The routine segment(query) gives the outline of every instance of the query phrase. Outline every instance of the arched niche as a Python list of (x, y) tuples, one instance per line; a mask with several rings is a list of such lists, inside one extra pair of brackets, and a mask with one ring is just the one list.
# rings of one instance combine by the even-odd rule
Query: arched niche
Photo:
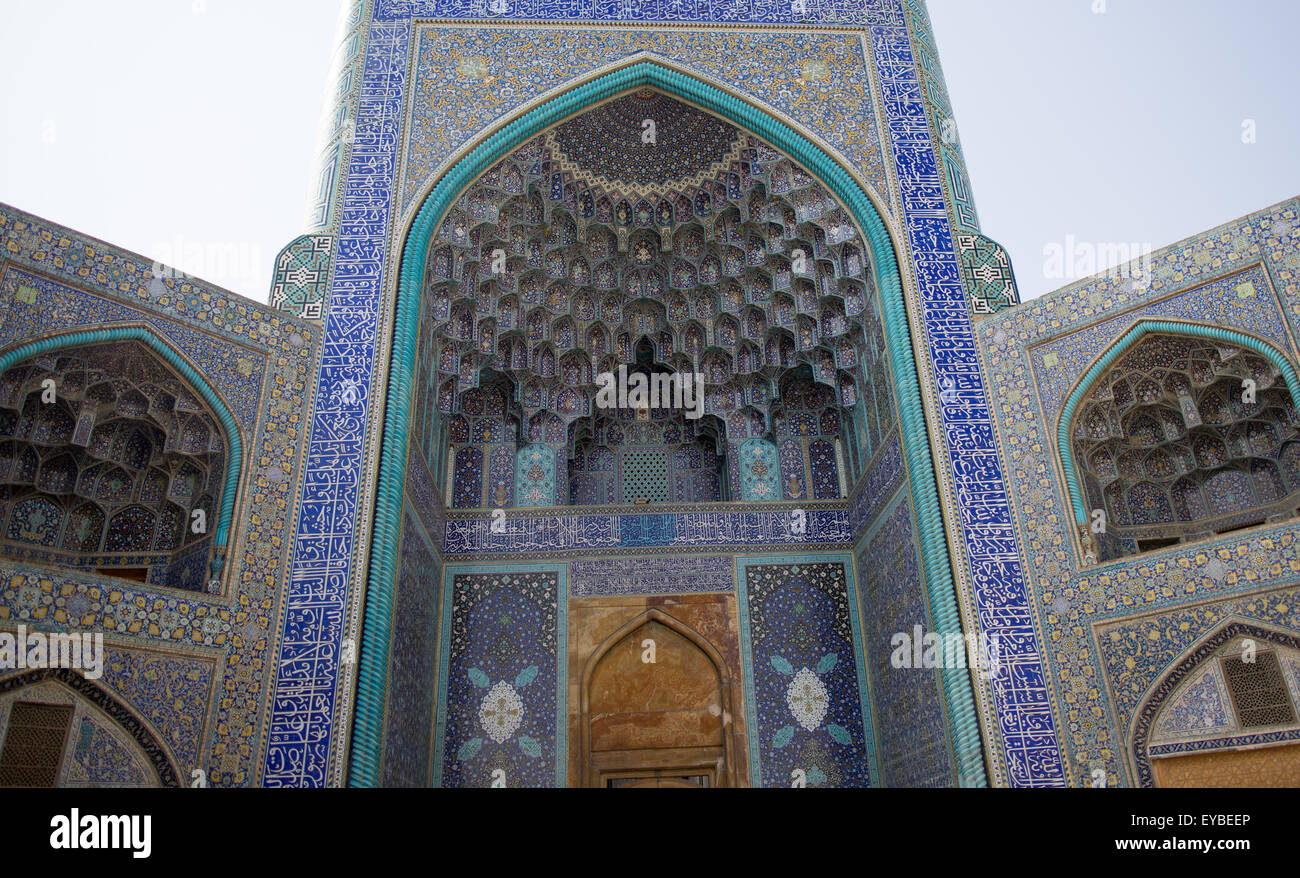
[[(570, 423), (568, 450), (568, 505), (679, 503), (717, 502), (727, 499), (728, 488), (725, 468), (726, 428), (715, 414), (693, 419), (679, 408), (594, 408), (592, 414)], [(643, 336), (634, 348), (636, 363), (627, 369), (627, 375), (644, 375), (647, 387), (657, 380), (670, 387), (676, 370), (654, 360), (653, 344)]]
[(0, 556), (194, 591), (209, 591), (224, 567), (242, 461), (242, 443), (234, 420), (223, 400), (185, 359), (147, 328), (126, 327), (68, 334), (14, 347), (0, 354)]
[(36, 786), (72, 788), (182, 787), (178, 763), (147, 722), (107, 689), (69, 669), (45, 669), (16, 674), (0, 679), (0, 773), (5, 774), (5, 786)]
[(602, 788), (645, 785), (732, 786), (736, 784), (730, 673), (719, 651), (697, 632), (666, 613), (652, 608), (632, 620), (602, 642), (585, 664), (582, 676), (579, 719), (579, 770), (583, 786)]
[(1183, 321), (1140, 321), (1092, 365), (1067, 398), (1058, 428), (1058, 450), (1087, 563), (1103, 562), (1294, 517), (1300, 505), (1300, 416), (1296, 408), (1300, 382), (1290, 361), (1271, 344), (1234, 330)]
[[(648, 89), (705, 112), (764, 142), (789, 160), (779, 166), (780, 192), (815, 179), (830, 198), (810, 198), (766, 222), (784, 230), (832, 208), (847, 217), (845, 227), (814, 237), (812, 253), (766, 254), (789, 265), (752, 270), (743, 282), (722, 276), (728, 263), (743, 266), (764, 256), (762, 239), (750, 240), (707, 192), (658, 204), (620, 199), (573, 200), (583, 223), (559, 221), (550, 228), (539, 253), (527, 247), (505, 259), (533, 260), (538, 270), (496, 299), (496, 321), (479, 329), (508, 332), (496, 349), (516, 370), (536, 366), (539, 376), (561, 376), (568, 360), (555, 358), (554, 336), (569, 328), (534, 316), (546, 277), (586, 285), (588, 272), (600, 295), (573, 297), (573, 306), (592, 316), (590, 329), (574, 335), (605, 356), (628, 362), (635, 339), (645, 333), (664, 351), (660, 320), (683, 303), (672, 298), (692, 283), (710, 285), (711, 292), (686, 303), (689, 324), (679, 324), (683, 349), (699, 353), (700, 370), (761, 366), (768, 375), (808, 362), (817, 381), (832, 386), (845, 406), (866, 399), (865, 384), (841, 373), (866, 357), (875, 358), (870, 383), (892, 397), (905, 458), (930, 606), (939, 620), (957, 620), (956, 594), (896, 244), (883, 217), (887, 212), (845, 161), (800, 132), (780, 111), (701, 79), (668, 60), (639, 52), (506, 117), (485, 134), (434, 182), (406, 233), (397, 298), (359, 663), (358, 695), (351, 752), (350, 783), (366, 786), (378, 783), (398, 541), (411, 435), (437, 436), (440, 421), (424, 429), (412, 409), (417, 403), (451, 412), (462, 384), (472, 385), (484, 342), (472, 334), (474, 315), (454, 306), (448, 279), (474, 286), (500, 254), (479, 252), (471, 265), (452, 251), (471, 242), (471, 222), (480, 205), (461, 205), (461, 197), (515, 151), (556, 126), (619, 98)], [(688, 239), (659, 236), (659, 218), (713, 217), (712, 232), (728, 243), (725, 254), (703, 258), (696, 271), (677, 275), (648, 270), (628, 279), (634, 299), (653, 298), (667, 308), (604, 309), (613, 287), (589, 261), (564, 267), (549, 250), (569, 246), (590, 212), (593, 221), (618, 223), (619, 231), (597, 235), (593, 245), (653, 262), (655, 245), (693, 247)], [(705, 410), (726, 411), (730, 482), (739, 486), (734, 454), (740, 441), (769, 432), (765, 406), (754, 405), (763, 383), (735, 380), (716, 385)], [(969, 674), (944, 674), (945, 701), (957, 756), (973, 778), (984, 779), (982, 750)], [(860, 319), (873, 292), (839, 275), (869, 270), (879, 303), (881, 327), (851, 349), (842, 344), (845, 327)], [(421, 350), (421, 316), (427, 312), (450, 324), (451, 345), (438, 352)], [(545, 386), (523, 381), (520, 400), (532, 434), (531, 409), (541, 413)], [(548, 214), (546, 199), (531, 195), (522, 207), (529, 223), (543, 223)], [(771, 314), (761, 321), (750, 306), (769, 293)], [(572, 393), (555, 399), (556, 407), (576, 416)], [(853, 435), (868, 435), (869, 412), (861, 410)], [(419, 368), (452, 375), (444, 381), (419, 380)], [(859, 231), (851, 253), (843, 247), (850, 225)], [(445, 458), (433, 446), (434, 471), (445, 472)], [(819, 306), (827, 298), (843, 300), (843, 312)], [(504, 188), (518, 191), (510, 170), (504, 169)], [(564, 179), (552, 179), (560, 188), (548, 190), (565, 200)], [(762, 346), (745, 334), (767, 333)], [(635, 335), (617, 326), (626, 316)]]
[(1256, 786), (1271, 780), (1290, 787), (1300, 784), (1300, 635), (1236, 618), (1225, 623), (1193, 645), (1151, 687), (1134, 716), (1130, 732), (1129, 752), (1137, 786)]

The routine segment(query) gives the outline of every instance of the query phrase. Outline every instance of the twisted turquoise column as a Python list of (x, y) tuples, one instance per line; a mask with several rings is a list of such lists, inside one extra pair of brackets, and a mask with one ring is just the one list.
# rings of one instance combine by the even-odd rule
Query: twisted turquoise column
[[(365, 604), (349, 780), (353, 786), (373, 786), (379, 783), (383, 716), (414, 369), (416, 357), (419, 306), (430, 241), (440, 219), (463, 189), (517, 146), (568, 117), (628, 91), (649, 86), (691, 102), (770, 142), (820, 178), (848, 208), (870, 242), (878, 277), (894, 385), (927, 586), (936, 629), (961, 631), (957, 600), (917, 372), (898, 262), (883, 222), (864, 190), (835, 160), (796, 131), (759, 109), (705, 82), (651, 61), (640, 61), (586, 83), (504, 125), (465, 156), (438, 181), (420, 209), (406, 241), (399, 280), (392, 353), (392, 369), (387, 391), (377, 501)], [(949, 728), (961, 776), (968, 785), (986, 785), (982, 748), (969, 672), (945, 670), (942, 674)]]

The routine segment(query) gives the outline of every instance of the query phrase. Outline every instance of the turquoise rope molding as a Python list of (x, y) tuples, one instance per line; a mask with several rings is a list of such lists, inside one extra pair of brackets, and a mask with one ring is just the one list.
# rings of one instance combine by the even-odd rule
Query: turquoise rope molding
[(1198, 337), (1245, 347), (1263, 356), (1275, 365), (1282, 374), (1293, 400), (1300, 404), (1300, 378), (1284, 354), (1268, 343), (1241, 332), (1211, 325), (1167, 320), (1140, 320), (1088, 370), (1068, 398), (1060, 416), (1057, 432), (1058, 449), (1074, 515), (1076, 526), (1086, 526), (1090, 521), (1073, 453), (1072, 428), (1078, 406), (1099, 378), (1129, 349), (1145, 336), (1151, 334), (1166, 334)]
[(220, 579), (232, 521), (243, 456), (237, 423), (222, 400), (199, 373), (179, 354), (149, 328), (134, 326), (71, 333), (19, 346), (0, 355), (0, 376), (25, 360), (66, 349), (110, 342), (131, 341), (141, 342), (163, 359), (187, 381), (212, 408), (224, 430), (228, 452), (225, 481), (214, 541), (215, 555), (211, 563), (211, 575)]
[[(362, 629), (349, 776), (350, 786), (376, 786), (379, 780), (390, 629), (400, 525), (420, 301), (429, 245), (438, 222), (463, 190), (511, 150), (568, 117), (631, 90), (651, 86), (702, 107), (763, 138), (818, 176), (847, 207), (870, 242), (877, 271), (893, 378), (934, 626), (938, 631), (962, 631), (933, 461), (898, 262), (886, 229), (870, 198), (852, 176), (822, 149), (773, 116), (705, 82), (656, 62), (643, 60), (596, 78), (551, 100), (500, 128), (457, 162), (433, 187), (420, 209), (407, 236), (398, 285), (391, 367), (387, 390), (377, 494)], [(949, 727), (963, 785), (986, 786), (983, 751), (969, 671), (942, 671)]]

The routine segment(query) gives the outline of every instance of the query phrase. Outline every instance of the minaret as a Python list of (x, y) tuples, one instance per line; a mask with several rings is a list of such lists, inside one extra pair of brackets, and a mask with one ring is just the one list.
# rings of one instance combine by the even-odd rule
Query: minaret
[(348, 0), (341, 7), (337, 30), (336, 47), (328, 79), (317, 143), (315, 166), (305, 212), (304, 234), (289, 244), (277, 257), (269, 301), (272, 306), (305, 319), (322, 319), (328, 294), (334, 239), (338, 220), (336, 208), (342, 196), (341, 169), (346, 166), (356, 131), (354, 107), (359, 85), (365, 20), (365, 0)]

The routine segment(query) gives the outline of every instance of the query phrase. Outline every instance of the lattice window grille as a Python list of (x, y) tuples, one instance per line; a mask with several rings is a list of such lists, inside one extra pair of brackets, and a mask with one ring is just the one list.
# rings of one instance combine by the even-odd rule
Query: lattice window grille
[(1295, 710), (1276, 655), (1272, 652), (1258, 652), (1252, 662), (1245, 662), (1241, 656), (1226, 657), (1222, 661), (1224, 674), (1240, 726), (1244, 728), (1289, 724), (1297, 722)]
[(56, 785), (73, 712), (72, 705), (52, 705), (17, 701), (12, 707), (0, 756), (0, 787), (15, 788), (52, 788)]
[(624, 452), (622, 456), (622, 502), (627, 503), (634, 503), (644, 498), (653, 503), (666, 503), (670, 501), (669, 463), (668, 452), (663, 450), (638, 450)]

